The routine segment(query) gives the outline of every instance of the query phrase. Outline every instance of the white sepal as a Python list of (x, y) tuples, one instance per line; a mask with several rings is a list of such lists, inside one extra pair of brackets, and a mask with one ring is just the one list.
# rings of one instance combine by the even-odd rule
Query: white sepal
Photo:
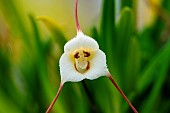
[[(65, 50), (63, 54), (60, 59), (59, 63), (60, 69), (61, 78), (61, 82), (76, 82), (80, 81), (84, 79), (88, 79), (92, 80), (97, 78), (101, 76), (106, 76), (108, 73), (109, 72), (107, 68), (106, 61), (106, 56), (103, 51), (100, 50), (98, 45), (96, 41), (93, 39), (87, 36), (82, 33), (80, 33), (74, 38), (68, 42), (66, 43), (64, 48)], [(89, 49), (93, 51), (93, 55), (90, 59), (89, 57), (89, 68), (86, 72), (82, 73), (79, 72), (76, 68), (74, 60), (69, 56), (72, 55), (72, 52), (77, 50), (79, 49), (82, 48)]]

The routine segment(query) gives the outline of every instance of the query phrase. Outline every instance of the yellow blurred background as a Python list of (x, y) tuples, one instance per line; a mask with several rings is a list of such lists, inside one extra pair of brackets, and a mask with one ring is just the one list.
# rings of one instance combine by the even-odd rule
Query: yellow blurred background
[[(71, 38), (75, 36), (76, 30), (74, 18), (74, 0), (34, 0), (20, 0), (22, 4), (21, 3), (22, 9), (23, 7), (26, 12), (27, 13), (25, 14), (32, 13), (37, 16), (47, 16), (55, 20), (55, 21), (59, 26), (62, 30), (66, 36)], [(89, 28), (90, 28), (94, 25), (98, 25), (96, 24), (100, 21), (99, 20), (101, 5), (102, 0), (80, 0), (79, 3), (79, 7), (78, 5), (79, 10), (78, 11), (80, 24), (84, 32), (88, 33), (90, 32)]]
[[(26, 13), (22, 13), (26, 16), (30, 13), (35, 15), (38, 16), (47, 16), (55, 20), (55, 21), (65, 34), (66, 36), (71, 38), (75, 36), (76, 31), (75, 27), (74, 14), (74, 0), (27, 0), (17, 0), (20, 2), (18, 2), (21, 8)], [(86, 34), (90, 34), (90, 28), (95, 25), (96, 27), (100, 21), (101, 9), (102, 0), (79, 0), (79, 7), (78, 5), (79, 10), (78, 11), (79, 19), (81, 27)], [(136, 0), (137, 6), (138, 6), (137, 13), (137, 28), (141, 30), (145, 25), (149, 25), (152, 24), (156, 14), (151, 7), (147, 4), (146, 0)], [(120, 10), (120, 1), (118, 0), (116, 0), (116, 14), (117, 18), (119, 18)], [(157, 4), (158, 5), (160, 4), (161, 0), (151, 0), (152, 2)], [(45, 29), (42, 24), (43, 29)]]

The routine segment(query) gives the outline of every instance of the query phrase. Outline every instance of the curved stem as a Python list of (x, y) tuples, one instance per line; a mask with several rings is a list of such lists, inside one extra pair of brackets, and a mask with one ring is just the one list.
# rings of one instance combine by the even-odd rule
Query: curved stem
[(77, 11), (78, 7), (78, 0), (75, 0), (74, 3), (75, 4), (74, 9), (74, 13), (76, 24), (77, 33), (82, 31), (81, 30), (81, 29), (79, 24)]
[(50, 105), (47, 110), (46, 113), (50, 113), (50, 112), (56, 101), (61, 91), (64, 84), (62, 83), (61, 82), (57, 93), (55, 97)]
[(111, 81), (116, 88), (125, 100), (129, 105), (134, 112), (134, 113), (138, 113), (138, 112), (135, 108), (131, 103), (129, 100), (120, 88), (114, 80), (110, 73), (106, 76), (111, 80)]

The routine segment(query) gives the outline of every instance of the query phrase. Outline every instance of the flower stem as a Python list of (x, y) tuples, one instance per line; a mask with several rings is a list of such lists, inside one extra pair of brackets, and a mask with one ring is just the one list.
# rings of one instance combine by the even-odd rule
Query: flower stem
[(50, 112), (56, 101), (61, 91), (64, 84), (62, 83), (61, 82), (57, 93), (55, 97), (50, 105), (47, 110), (46, 113), (50, 113)]
[(75, 4), (74, 9), (75, 17), (76, 25), (77, 33), (82, 31), (81, 30), (81, 29), (79, 24), (77, 11), (78, 7), (77, 9), (78, 5), (78, 0), (75, 0), (74, 3)]
[(131, 103), (129, 100), (120, 88), (114, 80), (110, 73), (106, 76), (111, 80), (111, 81), (116, 88), (125, 100), (129, 105), (134, 112), (134, 113), (138, 113), (138, 112), (135, 108)]

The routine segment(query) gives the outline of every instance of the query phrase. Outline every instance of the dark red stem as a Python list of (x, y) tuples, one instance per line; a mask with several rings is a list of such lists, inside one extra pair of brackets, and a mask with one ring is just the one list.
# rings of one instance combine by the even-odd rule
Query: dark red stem
[(76, 25), (77, 33), (82, 31), (81, 30), (81, 29), (79, 24), (77, 11), (78, 7), (77, 9), (78, 5), (78, 0), (75, 0), (74, 3), (75, 4), (74, 9), (75, 15), (74, 13), (75, 17)]
[(134, 113), (138, 113), (138, 112), (135, 108), (131, 103), (129, 100), (120, 88), (114, 80), (110, 73), (106, 76), (109, 78), (116, 88), (120, 93), (125, 100), (129, 105), (134, 112)]
[(47, 110), (46, 113), (50, 113), (50, 112), (56, 101), (62, 89), (63, 85), (63, 83), (60, 83), (60, 85), (57, 93), (55, 97), (50, 105)]

